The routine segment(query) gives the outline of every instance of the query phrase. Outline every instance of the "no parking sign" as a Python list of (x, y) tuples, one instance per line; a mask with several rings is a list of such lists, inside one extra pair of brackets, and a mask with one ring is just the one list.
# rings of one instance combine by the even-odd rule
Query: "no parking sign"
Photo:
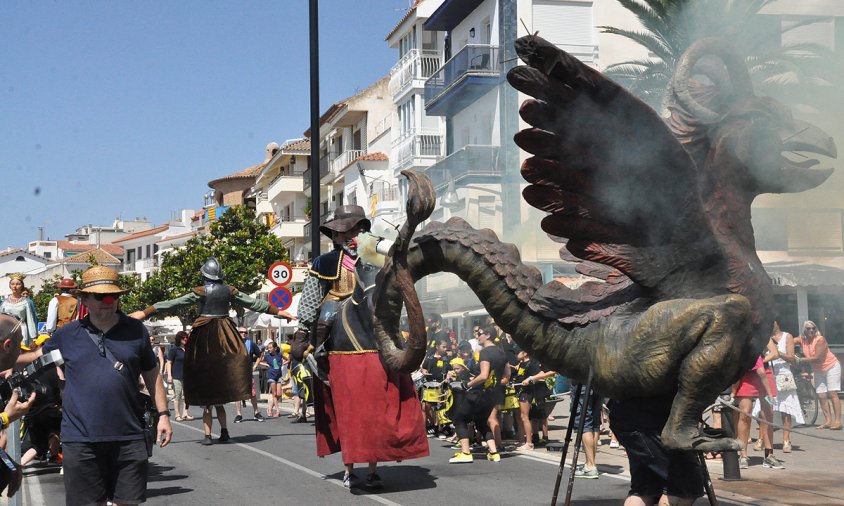
[(293, 296), (291, 292), (286, 287), (277, 287), (270, 292), (268, 297), (269, 303), (282, 310), (286, 310), (291, 305)]

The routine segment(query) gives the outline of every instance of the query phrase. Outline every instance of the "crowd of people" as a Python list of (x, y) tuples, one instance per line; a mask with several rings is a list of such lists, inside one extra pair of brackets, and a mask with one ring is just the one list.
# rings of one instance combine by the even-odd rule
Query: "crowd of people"
[[(247, 402), (251, 403), (253, 421), (286, 416), (293, 423), (316, 421), (318, 451), (321, 455), (341, 451), (336, 429), (319, 418), (349, 408), (330, 395), (356, 375), (354, 367), (343, 377), (343, 362), (321, 363), (330, 375), (324, 378), (307, 363), (307, 354), (318, 352), (319, 341), (311, 340), (307, 353), (297, 357), (287, 339), (272, 337), (261, 343), (227, 317), (230, 303), (293, 319), (289, 313), (243, 295), (222, 283), (221, 266), (209, 260), (202, 272), (206, 285), (187, 295), (129, 315), (117, 311), (122, 294), (115, 271), (97, 266), (83, 273), (81, 286), (66, 278), (49, 307), (47, 335), (38, 337), (30, 327), (38, 319), (20, 275), (10, 277), (11, 296), (2, 303), (0, 363), (8, 377), (14, 364), (23, 365), (53, 350), (61, 350), (65, 363), (41, 377), (47, 393), (27, 399), (9, 398), (0, 419), (3, 428), (21, 417), (24, 421), (22, 466), (39, 459), (64, 464), (68, 505), (116, 497), (141, 502), (146, 491), (147, 435), (136, 414), (152, 410), (156, 416), (155, 441), (164, 447), (171, 437), (169, 401), (175, 421), (192, 421), (188, 401), (201, 408), (206, 435), (201, 444), (212, 444), (212, 410), (220, 426), (219, 444), (230, 439), (225, 403), (234, 402), (234, 423), (242, 423)], [(532, 450), (548, 442), (549, 414), (566, 385), (564, 378), (541, 365), (489, 319), (474, 326), (469, 337), (461, 340), (453, 330), (444, 327), (441, 316), (432, 313), (427, 322), (428, 352), (419, 370), (407, 379), (384, 370), (382, 381), (395, 386), (397, 399), (407, 388), (416, 389), (418, 408), (402, 411), (410, 425), (421, 424), (425, 431), (411, 436), (413, 448), (405, 458), (428, 455), (418, 437), (442, 439), (456, 450), (449, 463), (471, 464), (479, 453), (492, 462), (500, 462), (502, 452)], [(775, 413), (781, 413), (783, 424), (781, 452), (792, 452), (791, 428), (805, 423), (794, 376), (811, 373), (824, 419), (817, 429), (841, 430), (840, 365), (813, 321), (806, 320), (797, 339), (774, 323), (770, 340), (753, 367), (731, 389), (737, 439), (745, 443), (739, 454), (739, 468), (749, 467), (748, 448), (763, 452), (762, 467), (783, 470), (786, 464), (775, 455), (772, 425)], [(703, 494), (699, 462), (688, 452), (670, 452), (660, 445), (659, 434), (670, 409), (671, 399), (609, 400), (584, 392), (570, 419), (577, 426), (584, 415), (582, 440), (585, 463), (574, 471), (577, 478), (599, 478), (595, 456), (601, 432), (609, 423), (613, 445), (626, 449), (632, 476), (629, 504), (651, 504), (664, 494), (682, 504)], [(155, 342), (138, 320), (197, 302), (203, 310), (189, 332), (178, 332), (167, 346)], [(385, 460), (405, 460), (404, 454), (356, 454), (354, 441), (344, 446), (345, 486), (381, 488), (375, 464)], [(226, 377), (248, 378), (246, 382), (226, 386), (233, 391), (220, 397), (218, 385), (190, 383), (190, 396), (185, 387), (188, 362)], [(235, 351), (238, 363), (198, 350), (194, 343), (211, 340)], [(125, 471), (96, 469), (83, 463), (92, 458), (131, 463)], [(311, 328), (327, 327), (325, 306), (311, 308)], [(375, 346), (370, 349), (338, 353), (338, 357), (377, 357)], [(366, 482), (354, 476), (353, 463), (369, 463)], [(760, 419), (758, 438), (753, 443), (750, 414)], [(112, 391), (105, 404), (89, 392)], [(293, 411), (283, 414), (282, 402), (292, 398)], [(269, 394), (265, 412), (259, 408), (260, 394)], [(331, 260), (338, 269), (355, 263)], [(345, 241), (337, 229), (329, 229), (333, 238)], [(136, 394), (146, 385), (146, 401)], [(336, 284), (319, 289), (330, 294)]]

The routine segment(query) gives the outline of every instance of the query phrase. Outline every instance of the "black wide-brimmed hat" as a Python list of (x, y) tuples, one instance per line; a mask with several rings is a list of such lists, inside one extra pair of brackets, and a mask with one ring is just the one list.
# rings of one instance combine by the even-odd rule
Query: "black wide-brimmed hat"
[(320, 232), (331, 238), (331, 232), (345, 232), (357, 228), (360, 230), (369, 231), (371, 227), (370, 220), (366, 218), (364, 210), (361, 206), (353, 205), (343, 205), (336, 208), (334, 212), (334, 217), (319, 227)]

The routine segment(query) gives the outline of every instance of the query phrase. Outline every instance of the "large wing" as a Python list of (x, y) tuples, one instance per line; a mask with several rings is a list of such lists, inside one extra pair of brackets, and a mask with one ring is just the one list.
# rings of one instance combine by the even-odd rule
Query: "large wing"
[(533, 127), (517, 133), (514, 141), (533, 156), (522, 165), (522, 176), (531, 183), (522, 193), (529, 204), (550, 214), (542, 222), (542, 229), (551, 235), (568, 238), (567, 249), (579, 258), (614, 267), (630, 278), (652, 295), (661, 298), (692, 297), (726, 292), (727, 274), (724, 259), (705, 218), (696, 181), (695, 164), (655, 112), (616, 84), (540, 37), (528, 36), (516, 41), (517, 54), (529, 65), (513, 68), (506, 77), (513, 87), (535, 98), (524, 101), (520, 111), (522, 118)]

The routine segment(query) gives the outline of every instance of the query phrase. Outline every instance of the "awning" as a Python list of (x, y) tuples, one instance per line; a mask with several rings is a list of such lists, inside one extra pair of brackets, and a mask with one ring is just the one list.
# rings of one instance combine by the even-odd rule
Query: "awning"
[(787, 262), (777, 262), (763, 265), (766, 271), (772, 280), (774, 286), (799, 287), (844, 286), (844, 270), (837, 268), (814, 264)]

